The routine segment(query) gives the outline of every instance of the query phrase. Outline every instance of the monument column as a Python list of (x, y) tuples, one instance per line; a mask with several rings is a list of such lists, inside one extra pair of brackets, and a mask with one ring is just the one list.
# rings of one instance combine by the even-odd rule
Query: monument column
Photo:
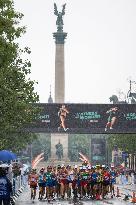
[[(65, 101), (65, 71), (64, 50), (64, 46), (65, 40), (67, 36), (67, 33), (63, 32), (63, 16), (65, 13), (65, 3), (62, 7), (62, 12), (59, 12), (58, 13), (56, 4), (54, 2), (54, 13), (57, 17), (56, 23), (57, 27), (57, 32), (53, 33), (53, 37), (55, 40), (55, 45), (56, 49), (55, 54), (55, 103), (64, 103)], [(51, 159), (57, 160), (56, 151), (56, 145), (59, 141), (62, 144), (63, 148), (63, 161), (68, 159), (68, 134), (64, 133), (64, 134), (57, 133), (55, 134), (51, 134)]]
[(55, 103), (64, 103), (65, 101), (65, 69), (64, 52), (64, 41), (67, 35), (67, 33), (65, 33), (62, 31), (63, 32), (59, 32), (53, 33), (53, 37), (55, 38), (56, 51), (55, 56)]

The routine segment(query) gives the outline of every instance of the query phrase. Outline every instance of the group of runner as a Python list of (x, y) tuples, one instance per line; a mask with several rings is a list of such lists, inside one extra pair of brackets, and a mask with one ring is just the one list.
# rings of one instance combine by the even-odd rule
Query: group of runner
[(115, 195), (114, 190), (114, 184), (116, 183), (116, 179), (117, 173), (114, 167), (115, 166), (107, 167), (104, 165), (98, 165), (94, 166), (86, 165), (79, 166), (75, 165), (73, 168), (71, 165), (64, 166), (66, 165), (58, 165), (57, 167), (55, 166), (48, 166), (47, 169), (43, 168), (42, 168), (38, 173), (36, 169), (32, 169), (28, 179), (30, 187), (30, 188), (34, 190), (35, 195), (36, 197), (36, 191), (38, 186), (39, 188), (39, 200), (41, 200), (45, 198), (50, 202), (51, 200), (58, 199), (80, 199), (80, 200), (85, 198), (90, 199), (97, 199), (95, 200), (105, 199), (108, 193), (112, 193), (111, 194), (112, 199)]

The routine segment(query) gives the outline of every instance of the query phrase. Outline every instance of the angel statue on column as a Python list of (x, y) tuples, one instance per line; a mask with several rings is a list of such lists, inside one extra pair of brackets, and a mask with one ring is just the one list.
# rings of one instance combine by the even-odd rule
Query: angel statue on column
[(63, 30), (63, 24), (64, 26), (63, 21), (63, 15), (65, 15), (65, 8), (66, 4), (62, 5), (62, 12), (58, 12), (56, 3), (54, 3), (54, 13), (57, 17), (56, 23), (57, 27), (57, 31), (60, 32), (64, 31)]

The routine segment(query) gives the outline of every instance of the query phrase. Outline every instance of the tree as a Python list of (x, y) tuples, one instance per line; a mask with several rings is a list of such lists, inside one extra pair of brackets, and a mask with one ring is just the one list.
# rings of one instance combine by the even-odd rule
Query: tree
[(39, 154), (43, 152), (44, 152), (44, 156), (45, 160), (46, 161), (50, 155), (51, 149), (51, 139), (50, 134), (41, 133), (39, 134), (38, 135), (37, 139), (33, 141), (32, 146), (32, 150), (34, 158), (35, 157)]
[(14, 148), (17, 143), (17, 149), (22, 147), (29, 142), (33, 138), (31, 133), (24, 133), (23, 129), (25, 125), (31, 123), (35, 118), (39, 110), (34, 105), (38, 100), (39, 98), (36, 92), (34, 92), (34, 87), (35, 81), (30, 80), (29, 75), (31, 73), (30, 69), (31, 65), (30, 61), (27, 59), (23, 59), (23, 55), (30, 54), (30, 51), (28, 47), (22, 49), (19, 47), (19, 43), (17, 43), (17, 39), (21, 37), (21, 35), (25, 33), (25, 27), (20, 27), (19, 24), (23, 16), (23, 14), (16, 12), (14, 8), (14, 2), (11, 0), (0, 0), (0, 138), (0, 149), (7, 147), (11, 147), (11, 141), (15, 142), (14, 143)]
[(132, 154), (136, 152), (136, 134), (111, 134), (113, 135), (109, 135), (108, 142), (109, 147), (112, 149), (117, 145), (117, 147), (121, 150), (129, 153)]
[(73, 134), (69, 135), (69, 157), (71, 161), (79, 161), (79, 152), (80, 152), (88, 157), (89, 155), (89, 149), (90, 143), (89, 139), (90, 135), (80, 134), (71, 135)]

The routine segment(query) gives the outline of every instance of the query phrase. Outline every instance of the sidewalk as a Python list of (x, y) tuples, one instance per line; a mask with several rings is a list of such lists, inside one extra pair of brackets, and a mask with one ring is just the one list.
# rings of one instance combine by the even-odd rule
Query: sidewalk
[(132, 185), (126, 185), (125, 184), (124, 189), (126, 189), (132, 192), (136, 192), (136, 184)]
[(133, 192), (136, 192), (136, 184), (134, 185), (127, 185), (129, 184), (125, 185), (121, 184), (116, 184), (115, 187), (117, 187), (121, 190), (124, 192), (122, 193), (127, 192), (131, 195)]
[(116, 187), (119, 187), (120, 189), (127, 190), (133, 192), (135, 192), (136, 190), (136, 184), (132, 185), (128, 184), (124, 185), (125, 184), (116, 184)]
[(136, 184), (134, 185), (130, 185), (126, 184), (126, 185), (121, 184), (123, 185), (117, 184), (115, 186), (115, 193), (117, 197), (117, 188), (119, 189), (119, 193), (120, 197), (118, 197), (120, 200), (124, 200), (126, 196), (127, 198), (128, 196), (127, 202), (131, 202), (132, 204), (133, 195), (135, 194), (136, 197)]

